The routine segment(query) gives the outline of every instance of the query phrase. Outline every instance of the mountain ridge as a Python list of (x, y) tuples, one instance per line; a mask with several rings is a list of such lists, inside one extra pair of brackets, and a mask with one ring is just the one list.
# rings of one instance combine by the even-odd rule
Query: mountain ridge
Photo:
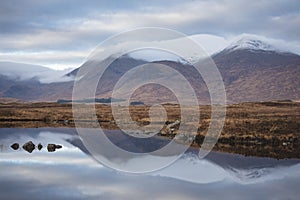
[[(294, 53), (278, 50), (261, 41), (253, 40), (244, 39), (243, 41), (238, 42), (239, 46), (232, 44), (218, 53), (213, 55), (212, 57), (223, 78), (229, 103), (236, 103), (248, 101), (263, 101), (289, 99), (300, 99), (300, 82), (298, 77), (300, 76), (300, 56)], [(6, 80), (4, 76), (0, 76), (0, 98), (14, 98), (27, 101), (55, 101), (58, 99), (72, 99), (72, 94), (73, 80), (57, 83), (39, 83), (34, 81)], [(100, 81), (96, 94), (96, 98), (110, 98), (113, 87), (117, 80), (129, 70), (147, 62), (129, 57), (121, 57), (113, 62)], [(196, 91), (196, 95), (201, 99), (201, 103), (209, 103), (210, 97), (206, 86), (193, 67), (184, 63), (173, 61), (156, 61), (152, 63), (164, 64), (178, 71), (183, 75), (187, 77), (193, 87)], [(132, 97), (135, 101), (154, 102), (158, 99), (164, 102), (176, 101), (176, 97), (166, 88), (150, 85), (151, 86), (139, 88)], [(68, 78), (75, 78), (78, 68), (64, 75)], [(97, 65), (97, 62), (87, 62), (82, 65)], [(97, 73), (91, 75), (97, 77)]]

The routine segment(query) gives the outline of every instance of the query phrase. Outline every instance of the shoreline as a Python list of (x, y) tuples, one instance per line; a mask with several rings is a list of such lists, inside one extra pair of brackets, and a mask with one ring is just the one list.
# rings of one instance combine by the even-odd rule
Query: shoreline
[[(296, 158), (300, 158), (300, 102), (270, 101), (272, 102), (248, 103), (235, 104), (227, 106), (227, 114), (223, 131), (213, 151), (240, 154), (246, 156), (271, 157), (277, 159)], [(44, 127), (55, 128), (74, 128), (74, 123), (72, 113), (72, 104), (45, 103), (41, 102), (39, 103), (0, 103), (0, 128), (40, 128)], [(114, 121), (110, 106), (103, 104), (97, 104), (96, 107), (98, 120), (102, 129), (114, 130), (118, 130), (118, 127)], [(201, 146), (210, 122), (210, 106), (200, 106), (201, 117), (196, 138), (192, 147), (197, 148)], [(131, 117), (140, 125), (145, 125), (149, 123), (149, 106), (130, 106)], [(164, 106), (168, 115), (168, 120), (165, 124), (170, 124), (178, 119), (180, 111), (179, 105), (168, 104)], [(171, 139), (175, 137), (177, 133), (177, 128), (176, 126), (174, 132), (166, 134), (158, 134), (162, 137)], [(89, 126), (88, 120), (83, 122), (83, 124)]]
[[(273, 156), (268, 155), (261, 155), (256, 153), (256, 154), (247, 154), (236, 151), (239, 149), (235, 147), (237, 146), (231, 146), (236, 149), (235, 150), (235, 151), (226, 150), (225, 148), (219, 147), (220, 143), (215, 144), (217, 145), (210, 151), (214, 154), (223, 154), (230, 155), (234, 156), (234, 155), (238, 156), (254, 158), (267, 158), (281, 160), (300, 160), (299, 156), (286, 157), (288, 156), (280, 157), (279, 155), (275, 156), (273, 153)], [(77, 135), (76, 128), (74, 127), (48, 127), (28, 128), (20, 128), (22, 127), (14, 128), (2, 128), (4, 127), (0, 128), (0, 135), (2, 129), (5, 129), (5, 131), (9, 130), (14, 131), (12, 130), (17, 130), (17, 132), (21, 132), (25, 129), (27, 132), (28, 130), (33, 132), (33, 135), (37, 131), (52, 131), (65, 134), (69, 134), (73, 135), (73, 134)], [(197, 144), (193, 143), (195, 144), (190, 145), (186, 151), (186, 152), (190, 152), (190, 151), (194, 152), (200, 150), (201, 146)], [(172, 138), (160, 135), (156, 135), (153, 137), (157, 137), (158, 139), (167, 140), (171, 140)], [(118, 130), (105, 130), (108, 131), (120, 131)], [(7, 144), (8, 146), (11, 144)]]

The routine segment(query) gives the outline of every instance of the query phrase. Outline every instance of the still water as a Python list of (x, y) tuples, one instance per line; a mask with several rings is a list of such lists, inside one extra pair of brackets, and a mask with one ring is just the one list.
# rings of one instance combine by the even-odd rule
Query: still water
[[(42, 129), (0, 129), (0, 199), (122, 199), (126, 200), (139, 199), (145, 200), (150, 199), (233, 199), (299, 199), (300, 192), (299, 188), (300, 182), (300, 160), (279, 160), (267, 158), (246, 157), (238, 155), (211, 152), (204, 160), (198, 160), (197, 151), (192, 149), (188, 151), (178, 160), (170, 166), (158, 171), (141, 175), (135, 175), (118, 172), (103, 166), (92, 158), (82, 144), (74, 129), (64, 129), (44, 128)], [(132, 143), (129, 137), (124, 137), (117, 131), (108, 131), (112, 139), (122, 144), (124, 149), (128, 148), (136, 152), (166, 144), (169, 140), (154, 139), (148, 143)], [(31, 154), (22, 149), (22, 145), (30, 140), (36, 144), (40, 143), (44, 146), (40, 151), (36, 148)], [(59, 144), (64, 147), (53, 152), (48, 152), (46, 146), (50, 143)], [(20, 143), (20, 148), (14, 151), (10, 146), (14, 143)]]

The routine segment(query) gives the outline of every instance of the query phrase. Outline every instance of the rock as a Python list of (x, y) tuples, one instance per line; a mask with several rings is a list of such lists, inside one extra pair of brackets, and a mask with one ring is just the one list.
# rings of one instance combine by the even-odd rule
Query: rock
[(30, 153), (32, 153), (32, 152), (35, 148), (35, 144), (32, 143), (34, 142), (30, 141), (28, 142), (23, 145), (23, 149)]
[(19, 148), (19, 144), (17, 143), (15, 143), (11, 145), (11, 148), (14, 150), (18, 150)]
[(282, 143), (283, 146), (287, 146), (288, 144), (285, 142)]
[(56, 149), (56, 145), (54, 144), (48, 144), (47, 147), (48, 152), (54, 152)]
[(61, 149), (62, 147), (62, 145), (50, 144), (48, 144), (47, 148), (49, 153), (50, 152), (55, 152), (57, 148), (58, 149)]
[(38, 146), (38, 150), (40, 151), (43, 147), (41, 143), (39, 143)]

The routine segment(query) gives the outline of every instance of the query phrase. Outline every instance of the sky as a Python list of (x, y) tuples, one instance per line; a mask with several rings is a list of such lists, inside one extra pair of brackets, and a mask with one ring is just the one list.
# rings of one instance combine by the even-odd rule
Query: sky
[(158, 0), (146, 1), (134, 0), (130, 1), (94, 0), (87, 1), (79, 0), (25, 0), (21, 1), (15, 0), (0, 1), (0, 61), (8, 61), (21, 62), (46, 66), (55, 69), (62, 69), (79, 67), (86, 59), (95, 47), (104, 40), (115, 34), (136, 28), (145, 27), (162, 27), (176, 30), (194, 38), (205, 47), (210, 54), (225, 47), (234, 38), (242, 34), (252, 34), (275, 40), (294, 51), (300, 52), (300, 0), (255, 0), (251, 1), (221, 0), (203, 0), (199, 1), (193, 0)]

